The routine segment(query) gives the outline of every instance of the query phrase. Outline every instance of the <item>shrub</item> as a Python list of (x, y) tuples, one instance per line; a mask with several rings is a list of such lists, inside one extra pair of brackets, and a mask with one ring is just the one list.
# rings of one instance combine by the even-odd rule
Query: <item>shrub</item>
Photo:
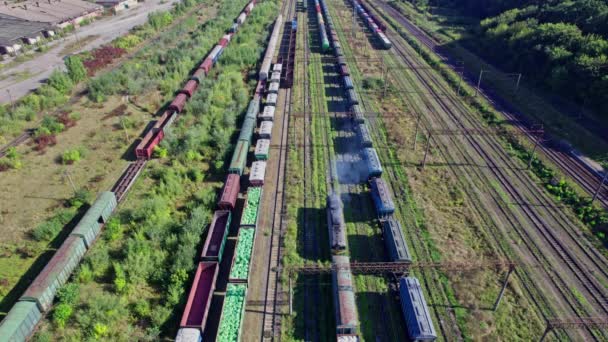
[(64, 303), (70, 305), (74, 304), (78, 298), (79, 294), (79, 285), (76, 283), (68, 283), (59, 289), (57, 293), (57, 297), (60, 303)]
[(132, 34), (130, 34), (119, 38), (114, 42), (114, 46), (122, 49), (129, 50), (136, 46), (142, 42), (142, 39), (136, 35)]
[(61, 159), (63, 164), (69, 164), (67, 165), (73, 164), (79, 161), (82, 157), (80, 151), (77, 149), (68, 149), (62, 154)]
[(122, 237), (123, 233), (123, 227), (118, 218), (113, 218), (109, 220), (105, 227), (105, 236), (107, 240), (112, 241), (118, 240), (118, 239)]
[(35, 136), (55, 135), (61, 132), (65, 129), (65, 125), (59, 122), (55, 116), (48, 115), (44, 116), (40, 128), (36, 129)]
[(49, 241), (56, 237), (57, 235), (69, 221), (74, 217), (75, 211), (70, 209), (66, 210), (63, 210), (58, 213), (47, 221), (43, 222), (34, 228), (31, 233), (33, 238), (38, 241)]
[(72, 82), (77, 83), (84, 80), (87, 76), (87, 72), (84, 66), (81, 58), (77, 56), (71, 56), (65, 59), (65, 64), (67, 69), (67, 73)]
[(78, 272), (76, 278), (80, 284), (86, 284), (93, 280), (93, 273), (90, 267), (87, 263), (82, 263), (84, 264), (81, 264)]
[(55, 70), (51, 75), (48, 80), (48, 84), (55, 89), (61, 94), (66, 95), (71, 91), (73, 87), (73, 83), (66, 73)]
[(168, 155), (168, 149), (160, 146), (156, 146), (153, 151), (153, 157), (156, 158), (166, 158)]
[(64, 328), (73, 311), (72, 307), (69, 305), (64, 303), (60, 303), (54, 309), (52, 318), (54, 323), (61, 328)]
[(89, 202), (91, 198), (91, 192), (88, 190), (84, 188), (80, 188), (75, 192), (74, 196), (69, 199), (68, 198), (67, 204), (72, 207), (74, 208), (78, 208), (82, 206), (84, 204)]

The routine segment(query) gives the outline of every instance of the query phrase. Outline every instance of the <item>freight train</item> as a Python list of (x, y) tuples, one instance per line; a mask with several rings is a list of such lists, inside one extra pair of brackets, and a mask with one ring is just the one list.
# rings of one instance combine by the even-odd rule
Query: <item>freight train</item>
[[(411, 258), (400, 222), (394, 215), (395, 207), (388, 184), (381, 178), (383, 172), (380, 160), (373, 144), (358, 97), (331, 18), (323, 0), (319, 1), (326, 19), (336, 60), (336, 68), (341, 78), (350, 111), (367, 169), (372, 198), (382, 227), (383, 236), (390, 261), (395, 262), (412, 262)], [(349, 257), (343, 252), (346, 247), (346, 238), (345, 231), (340, 225), (343, 221), (341, 201), (339, 197), (332, 193), (327, 197), (327, 216), (332, 252), (332, 261), (337, 269), (333, 273), (332, 283), (334, 294), (337, 338), (338, 342), (358, 341), (356, 310)], [(432, 341), (436, 339), (436, 334), (428, 307), (424, 299), (420, 284), (416, 278), (410, 277), (400, 279), (400, 297), (402, 309), (409, 337), (413, 341)], [(351, 0), (356, 9), (364, 18), (372, 30), (381, 40), (384, 48), (390, 48), (391, 44), (383, 33), (386, 27), (382, 26), (359, 1)], [(344, 248), (335, 241), (345, 241)]]
[[(43, 316), (51, 309), (56, 293), (68, 280), (72, 272), (80, 262), (87, 250), (91, 248), (102, 228), (108, 221), (118, 203), (116, 193), (109, 191), (101, 193), (38, 276), (34, 280), (0, 324), (0, 339), (10, 341), (23, 341), (27, 340)], [(197, 270), (194, 283), (182, 321), (178, 339), (182, 341), (200, 341), (215, 284), (231, 218), (231, 212), (234, 208), (239, 191), (240, 182), (232, 175), (228, 175), (224, 189), (218, 204), (219, 209), (215, 213)], [(238, 17), (227, 34), (223, 36), (194, 73), (136, 148), (136, 158), (141, 159), (150, 159), (155, 148), (163, 138), (165, 129), (170, 126), (196, 91), (202, 79), (207, 76), (238, 29), (245, 21), (257, 1), (252, 0)], [(255, 107), (254, 119), (258, 115)]]
[(392, 45), (391, 41), (387, 37), (384, 32), (386, 31), (386, 26), (377, 18), (369, 10), (366, 5), (361, 2), (357, 0), (351, 0), (351, 4), (352, 4), (356, 11), (362, 18), (365, 23), (372, 32), (372, 33), (379, 41), (381, 45), (384, 49), (390, 49)]

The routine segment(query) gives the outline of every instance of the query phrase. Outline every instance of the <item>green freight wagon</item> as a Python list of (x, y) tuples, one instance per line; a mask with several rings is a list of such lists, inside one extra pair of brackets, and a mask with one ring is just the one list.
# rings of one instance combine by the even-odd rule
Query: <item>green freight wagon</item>
[(232, 159), (229, 168), (229, 173), (234, 173), (240, 175), (242, 175), (247, 163), (247, 156), (249, 148), (249, 141), (243, 141), (239, 140), (234, 151)]
[(65, 284), (72, 272), (79, 263), (86, 250), (84, 242), (82, 238), (75, 236), (69, 236), (64, 242), (42, 271), (28, 288), (20, 299), (20, 301), (36, 302), (41, 312), (46, 312), (51, 308), (54, 297), (59, 288)]
[(240, 223), (240, 227), (250, 227), (252, 228), (257, 226), (258, 212), (262, 194), (262, 187), (249, 187), (247, 193), (247, 197), (242, 214)]
[(255, 120), (256, 119), (260, 109), (260, 98), (258, 97), (250, 101), (246, 114), (246, 118), (251, 118)]
[(254, 118), (246, 117), (243, 123), (240, 134), (238, 140), (243, 141), (247, 141), (250, 145), (252, 141), (252, 137), (256, 126), (256, 118)]
[(0, 325), (0, 341), (4, 342), (7, 341), (26, 341), (29, 336), (34, 330), (36, 325), (41, 319), (41, 313), (35, 302), (20, 301), (15, 303), (7, 315), (2, 321)]
[(238, 284), (228, 283), (220, 321), (216, 342), (227, 342), (240, 341), (242, 327), (242, 323), (244, 315), (246, 294), (247, 294), (247, 284)]
[(72, 232), (71, 235), (78, 236), (83, 238), (87, 248), (90, 248), (98, 235), (101, 228), (101, 224), (107, 222), (117, 205), (115, 193), (106, 191), (107, 192), (102, 192), (77, 225)]
[(255, 240), (255, 229), (242, 227), (239, 231), (237, 241), (229, 275), (229, 283), (247, 283), (249, 277)]

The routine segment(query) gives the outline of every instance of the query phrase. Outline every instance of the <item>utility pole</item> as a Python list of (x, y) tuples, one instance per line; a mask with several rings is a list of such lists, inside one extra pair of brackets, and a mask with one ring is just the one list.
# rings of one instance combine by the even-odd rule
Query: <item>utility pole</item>
[(423, 114), (419, 113), (417, 119), (415, 132), (413, 148), (414, 152), (416, 149), (417, 144), (419, 129), (422, 115)]
[(431, 131), (428, 131), (429, 136), (428, 139), (426, 148), (424, 156), (422, 163), (422, 169), (424, 169), (426, 164), (427, 159), (431, 144), (433, 136)]
[(68, 170), (67, 171), (67, 167), (64, 171), (64, 174), (65, 176), (68, 180), (74, 192), (75, 195), (77, 191), (77, 190), (75, 185)]
[(482, 78), (484, 71), (485, 70), (481, 69), (480, 72), (476, 89), (475, 94), (474, 96), (476, 97), (477, 96), (480, 89), (480, 85), (481, 85)]
[(606, 170), (605, 169), (603, 178), (594, 194), (592, 201), (592, 203), (596, 200), (605, 182), (608, 177), (608, 170)]

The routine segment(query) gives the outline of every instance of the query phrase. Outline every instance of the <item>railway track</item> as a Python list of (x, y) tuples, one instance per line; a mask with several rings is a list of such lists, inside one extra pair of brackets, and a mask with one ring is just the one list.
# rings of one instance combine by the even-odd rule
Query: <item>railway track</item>
[[(261, 340), (280, 340), (281, 326), (280, 321), (281, 315), (280, 304), (285, 302), (281, 297), (281, 260), (283, 243), (282, 239), (286, 228), (285, 216), (286, 212), (285, 200), (286, 180), (285, 174), (288, 148), (281, 148), (279, 151), (279, 160), (277, 164), (278, 172), (275, 181), (276, 192), (274, 197), (273, 210), (273, 216), (270, 235), (270, 249), (267, 268), (266, 285), (264, 304), (264, 311), (262, 321), (262, 333)], [(291, 87), (285, 90), (283, 106), (283, 112), (280, 136), (281, 146), (288, 146), (288, 132), (290, 119), (290, 115), (293, 102)], [(286, 0), (283, 4), (281, 11), (286, 17), (286, 22), (293, 16), (293, 12), (295, 8), (295, 0)], [(280, 52), (283, 49), (284, 39), (282, 39)]]
[(10, 148), (19, 146), (20, 145), (24, 143), (28, 140), (29, 140), (32, 135), (35, 132), (32, 130), (26, 130), (20, 135), (9, 143), (0, 148), (0, 158), (5, 156)]
[[(558, 236), (540, 214), (533, 210), (527, 205), (521, 205), (523, 214), (541, 234), (553, 249), (558, 257), (569, 267), (573, 274), (588, 292), (587, 292), (596, 302), (602, 315), (606, 313), (606, 298), (605, 289), (592, 277), (588, 276), (588, 269), (570, 250), (563, 241), (564, 234)], [(464, 142), (471, 144), (483, 159), (491, 162), (490, 168), (502, 187), (506, 188), (510, 196), (520, 203), (527, 203), (525, 196), (512, 183), (512, 178), (508, 177), (505, 170), (498, 166), (497, 162), (483, 148), (480, 143), (473, 141), (470, 137), (466, 137)], [(592, 249), (588, 253), (587, 246), (577, 245), (588, 259), (587, 264), (595, 265), (597, 271), (605, 277), (604, 267), (596, 262), (597, 252)], [(561, 223), (564, 216), (548, 213), (556, 218), (558, 222), (566, 231), (576, 245), (578, 240), (571, 230)], [(461, 121), (464, 116), (458, 116), (444, 104), (443, 110), (450, 113), (452, 121), (463, 128)], [(502, 163), (510, 164), (508, 156), (500, 153), (500, 147), (494, 142), (491, 146), (493, 151), (498, 151), (498, 157)], [(408, 61), (408, 56), (404, 54), (398, 40), (393, 38), (396, 43), (396, 50), (400, 52), (404, 60)], [(535, 192), (531, 198), (542, 203), (546, 200)], [(525, 229), (519, 229), (520, 235), (523, 230), (523, 236), (531, 237)], [(534, 250), (542, 251), (542, 247), (536, 243)], [(567, 286), (564, 279), (558, 280), (563, 286)], [(470, 124), (479, 124), (467, 117)], [(423, 70), (416, 70), (415, 73), (422, 74)], [(464, 141), (455, 141), (456, 145)], [(426, 84), (427, 88), (434, 89), (427, 84)], [(516, 226), (524, 226), (517, 222)], [(424, 76), (419, 78), (424, 81)]]
[[(584, 190), (592, 197), (600, 187), (602, 180), (602, 176), (591, 171), (580, 161), (569, 154), (548, 145), (551, 139), (540, 143), (539, 150), (546, 155), (548, 159), (558, 166), (560, 170), (571, 178)], [(421, 43), (431, 51), (435, 53), (445, 64), (455, 70), (455, 64), (446, 56), (439, 51), (439, 44), (420, 29), (414, 25), (397, 10), (390, 5), (381, 0), (379, 1), (371, 1), (378, 4), (385, 12), (390, 13), (391, 17), (396, 20), (413, 36)], [(494, 104), (501, 113), (508, 120), (531, 140), (533, 141), (537, 138), (528, 133), (533, 124), (526, 123), (528, 120), (498, 95), (493, 92), (482, 85), (480, 88), (480, 94), (490, 103)], [(608, 185), (604, 185), (598, 195), (597, 201), (605, 208), (608, 208)], [(466, 79), (470, 86), (476, 87), (474, 79), (469, 76)]]

